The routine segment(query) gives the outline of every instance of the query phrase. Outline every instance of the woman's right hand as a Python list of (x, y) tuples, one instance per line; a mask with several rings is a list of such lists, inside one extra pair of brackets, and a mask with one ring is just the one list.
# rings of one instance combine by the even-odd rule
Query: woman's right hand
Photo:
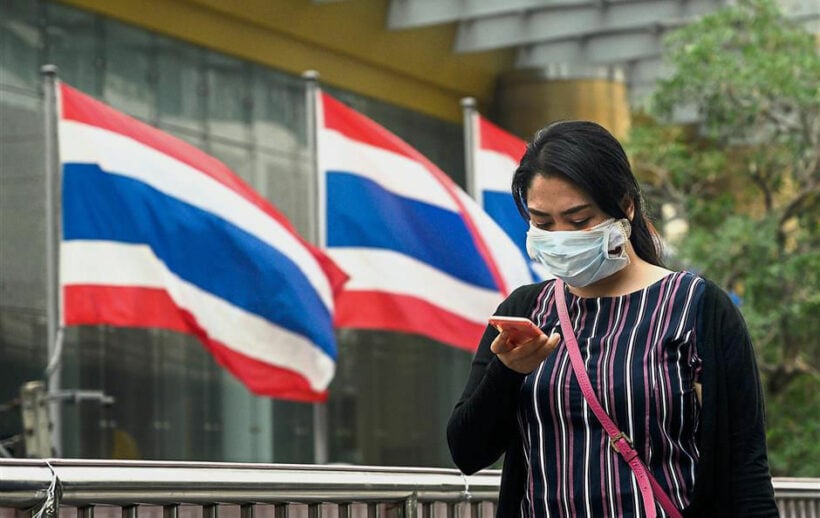
[(537, 368), (543, 360), (547, 358), (557, 346), (560, 341), (561, 337), (557, 332), (549, 336), (542, 334), (529, 341), (520, 343), (511, 343), (507, 331), (502, 331), (491, 344), (490, 350), (496, 354), (501, 362), (510, 369), (523, 374), (528, 374)]

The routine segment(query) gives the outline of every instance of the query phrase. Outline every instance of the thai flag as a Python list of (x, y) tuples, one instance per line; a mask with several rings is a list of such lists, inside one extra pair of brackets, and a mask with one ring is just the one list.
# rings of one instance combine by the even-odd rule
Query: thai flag
[(62, 168), (63, 239), (60, 247), (63, 325), (101, 325), (161, 328), (196, 335), (218, 361), (256, 394), (300, 401), (321, 401), (334, 374), (337, 352), (332, 324), (335, 293), (346, 277), (329, 259), (298, 236), (288, 221), (221, 162), (184, 142), (125, 115), (63, 84), (59, 85), (59, 145)]
[[(526, 248), (526, 233), (529, 225), (518, 212), (511, 193), (511, 184), (513, 175), (526, 148), (526, 142), (495, 125), (475, 112), (472, 119), (474, 134), (472, 146), (474, 174), (473, 173), (474, 198), (489, 216), (504, 230), (516, 246), (525, 260), (530, 260)], [(539, 263), (531, 262), (532, 280), (537, 281), (552, 277)]]
[(336, 323), (341, 327), (390, 330), (422, 335), (462, 349), (474, 350), (492, 314), (503, 297), (519, 285), (530, 282), (528, 266), (504, 232), (444, 173), (412, 147), (376, 123), (324, 93), (320, 93), (318, 101), (318, 148), (319, 170), (326, 185), (326, 252), (351, 277), (337, 301)]

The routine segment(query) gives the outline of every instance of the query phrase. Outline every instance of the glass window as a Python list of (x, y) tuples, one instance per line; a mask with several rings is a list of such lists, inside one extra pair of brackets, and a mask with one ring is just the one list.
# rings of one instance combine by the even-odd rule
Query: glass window
[(436, 466), (451, 465), (444, 431), (452, 408), (462, 390), (470, 367), (471, 354), (419, 337), (395, 333), (348, 330), (342, 330), (340, 334), (341, 344), (336, 375), (330, 389), (329, 412), (330, 457), (332, 461), (405, 466)]
[(44, 311), (46, 286), (45, 279), (45, 177), (43, 172), (45, 168), (42, 102), (35, 108), (25, 108), (22, 102), (5, 103), (9, 97), (26, 97), (22, 94), (7, 92), (0, 100), (0, 156), (0, 244), (0, 298), (4, 305), (31, 310)]
[(46, 363), (45, 334), (45, 324), (41, 313), (7, 305), (6, 301), (15, 300), (6, 298), (5, 293), (0, 298), (4, 302), (0, 309), (0, 384), (0, 439), (11, 454), (18, 457), (25, 456), (25, 450), (22, 433), (23, 428), (19, 403), (20, 387), (28, 381), (41, 380), (44, 367)]
[(272, 431), (273, 423), (276, 419), (273, 413), (272, 399), (255, 397), (230, 373), (223, 370), (220, 377), (221, 395), (223, 413), (222, 417), (223, 461), (250, 462), (270, 462), (274, 461)]
[(156, 95), (158, 106), (157, 110), (160, 125), (179, 128), (201, 135), (205, 135), (205, 114), (206, 84), (203, 72), (204, 50), (166, 38), (156, 36), (157, 70)]
[(255, 66), (253, 77), (252, 95), (253, 105), (252, 117), (253, 137), (259, 149), (291, 153), (295, 150), (305, 148), (307, 144), (306, 133), (305, 85), (303, 80), (274, 71)]
[(40, 95), (43, 36), (39, 22), (41, 3), (27, 0), (1, 0), (0, 5), (0, 123), (0, 360), (0, 439), (11, 454), (25, 456), (20, 409), (18, 401), (21, 386), (28, 381), (41, 380), (46, 361), (45, 320), (45, 208), (43, 115)]
[(276, 463), (314, 463), (314, 438), (313, 405), (279, 400), (273, 400), (273, 429), (274, 433), (273, 454)]
[(40, 83), (39, 67), (42, 63), (42, 52), (44, 45), (39, 23), (40, 2), (27, 0), (3, 0), (0, 4), (0, 11), (2, 15), (0, 19), (0, 86), (37, 90)]
[(237, 59), (213, 53), (207, 53), (207, 120), (209, 133), (213, 136), (224, 137), (246, 143), (250, 137), (250, 116), (252, 105), (250, 91), (250, 66)]
[(95, 400), (63, 405), (64, 456), (100, 458), (192, 460), (221, 460), (221, 399), (219, 395), (220, 369), (209, 354), (196, 339), (190, 336), (166, 331), (84, 326), (67, 328), (62, 375), (62, 386), (68, 389), (77, 388), (101, 391), (114, 401), (108, 405)]
[(95, 15), (50, 2), (47, 5), (48, 28), (47, 54), (49, 62), (58, 66), (58, 74), (62, 80), (86, 93), (99, 98), (102, 93), (102, 72), (105, 66), (105, 59), (100, 49), (102, 37), (102, 26), (100, 21)]
[(146, 32), (118, 22), (107, 20), (105, 26), (106, 43), (104, 49), (106, 66), (103, 85), (103, 99), (115, 108), (148, 122), (155, 123), (156, 113), (156, 71), (152, 69), (152, 36)]

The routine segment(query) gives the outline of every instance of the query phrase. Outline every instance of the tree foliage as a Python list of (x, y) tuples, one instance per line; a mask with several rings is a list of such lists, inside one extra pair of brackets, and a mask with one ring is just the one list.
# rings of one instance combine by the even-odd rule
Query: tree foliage
[[(820, 56), (817, 37), (783, 15), (771, 0), (742, 0), (670, 34), (665, 43), (664, 56), (676, 72), (661, 83), (652, 98), (650, 113), (636, 115), (628, 145), (637, 172), (646, 183), (649, 203), (667, 208), (687, 224), (687, 232), (673, 244), (673, 261), (682, 267), (698, 271), (740, 296), (742, 311), (752, 334), (766, 386), (773, 471), (793, 475), (820, 475), (820, 446), (816, 441), (820, 410), (816, 395), (820, 386), (820, 159)], [(685, 111), (695, 112), (697, 123), (674, 124), (670, 122)]]

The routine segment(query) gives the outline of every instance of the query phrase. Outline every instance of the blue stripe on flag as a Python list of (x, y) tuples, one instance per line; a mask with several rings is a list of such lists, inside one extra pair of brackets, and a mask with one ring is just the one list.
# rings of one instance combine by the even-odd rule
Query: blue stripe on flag
[(528, 228), (528, 224), (521, 216), (516, 207), (511, 193), (485, 190), (482, 195), (485, 212), (502, 228), (518, 248), (522, 256), (530, 265), (530, 272), (534, 283), (542, 280), (543, 276), (532, 268), (532, 264), (526, 249), (526, 235)]
[(301, 270), (284, 254), (251, 234), (208, 212), (183, 202), (134, 179), (103, 172), (97, 164), (63, 164), (63, 203), (64, 239), (102, 240), (149, 245), (159, 259), (180, 278), (234, 305), (308, 338), (333, 358), (337, 357), (334, 337), (328, 310)]
[(396, 195), (384, 189), (377, 183), (355, 174), (336, 171), (327, 171), (327, 247), (355, 247), (387, 249), (412, 257), (463, 281), (489, 289), (497, 289), (490, 272), (481, 257), (461, 216), (451, 211), (439, 207)]
[(512, 240), (521, 251), (524, 257), (528, 257), (526, 250), (526, 233), (528, 229), (528, 224), (521, 216), (516, 207), (512, 195), (508, 193), (493, 191), (483, 191), (482, 195), (485, 212), (499, 225)]

